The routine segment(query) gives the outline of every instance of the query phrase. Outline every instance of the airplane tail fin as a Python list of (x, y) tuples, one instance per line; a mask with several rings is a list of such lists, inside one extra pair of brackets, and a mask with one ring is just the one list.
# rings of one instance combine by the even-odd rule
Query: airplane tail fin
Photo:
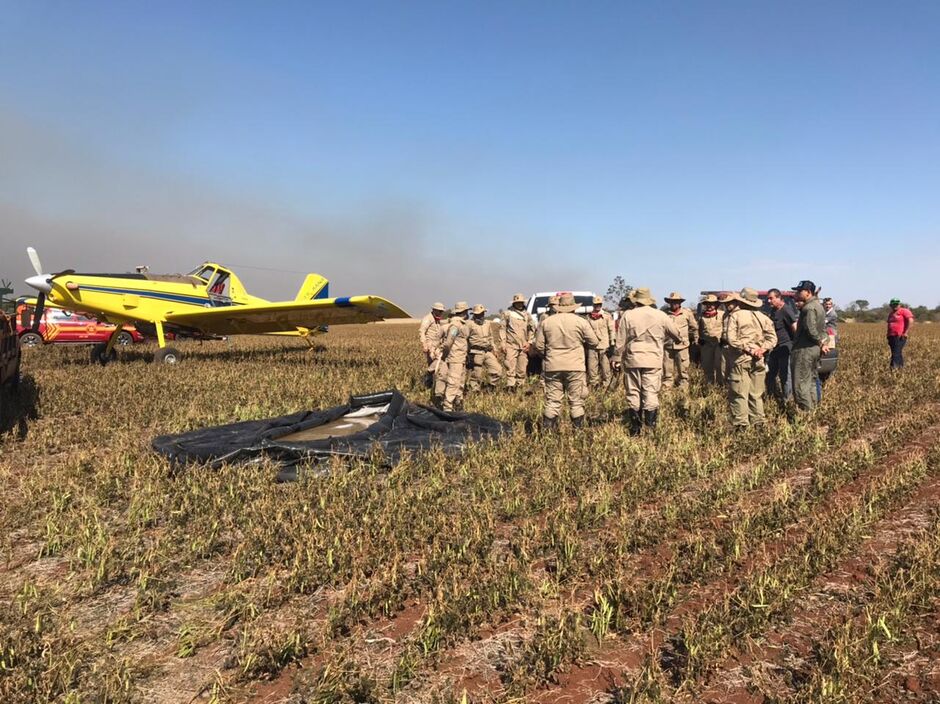
[(318, 274), (312, 273), (307, 275), (294, 301), (302, 301), (329, 298), (329, 280)]

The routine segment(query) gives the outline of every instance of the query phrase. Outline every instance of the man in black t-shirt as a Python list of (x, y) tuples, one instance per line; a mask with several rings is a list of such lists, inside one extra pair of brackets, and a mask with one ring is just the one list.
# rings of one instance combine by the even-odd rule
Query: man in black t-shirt
[(790, 357), (798, 319), (798, 315), (782, 296), (780, 290), (776, 288), (768, 290), (767, 301), (771, 309), (770, 316), (773, 322), (777, 338), (777, 345), (766, 358), (768, 369), (766, 385), (768, 393), (781, 402), (791, 395), (790, 381), (789, 377)]

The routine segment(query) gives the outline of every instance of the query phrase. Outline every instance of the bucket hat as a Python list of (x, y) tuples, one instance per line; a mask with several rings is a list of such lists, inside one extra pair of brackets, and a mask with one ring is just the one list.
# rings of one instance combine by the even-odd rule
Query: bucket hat
[(464, 313), (469, 309), (468, 303), (464, 301), (460, 301), (455, 304), (453, 311), (454, 315)]
[(514, 304), (519, 302), (524, 303), (528, 302), (525, 295), (521, 293), (515, 293), (512, 298), (512, 303)]
[(473, 316), (485, 314), (487, 310), (482, 304), (478, 304), (473, 307), (472, 312)]
[(757, 291), (752, 288), (745, 287), (739, 292), (730, 294), (730, 300), (734, 300), (740, 303), (744, 306), (754, 309), (758, 309), (762, 307), (763, 303), (760, 298)]
[(683, 302), (686, 300), (682, 295), (682, 294), (676, 291), (673, 291), (667, 296), (663, 299), (667, 302)]
[(441, 302), (435, 302), (432, 306), (431, 310), (434, 311), (444, 312), (445, 308), (444, 304)]
[(594, 296), (592, 300), (593, 305), (602, 305), (603, 303), (603, 298), (600, 296)]
[(580, 306), (571, 294), (567, 294), (560, 297), (556, 306), (556, 310), (561, 313), (572, 312)]
[(645, 287), (641, 287), (633, 290), (630, 294), (630, 298), (635, 304), (640, 305), (647, 306), (655, 304), (655, 300), (652, 295), (649, 288)]

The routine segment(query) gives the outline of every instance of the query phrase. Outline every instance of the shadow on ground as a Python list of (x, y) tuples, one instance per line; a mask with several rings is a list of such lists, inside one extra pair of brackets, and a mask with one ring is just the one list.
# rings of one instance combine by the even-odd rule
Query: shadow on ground
[(0, 400), (0, 433), (5, 433), (15, 429), (19, 439), (25, 438), (28, 433), (29, 423), (39, 418), (39, 410), (40, 391), (32, 376), (27, 375), (22, 378), (18, 386), (0, 389), (2, 396)]

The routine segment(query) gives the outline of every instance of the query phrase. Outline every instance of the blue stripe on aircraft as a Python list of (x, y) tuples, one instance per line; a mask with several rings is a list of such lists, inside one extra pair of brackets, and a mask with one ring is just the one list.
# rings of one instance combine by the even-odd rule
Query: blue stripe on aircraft
[(329, 282), (327, 282), (322, 289), (318, 292), (314, 298), (316, 300), (329, 298)]
[(334, 300), (335, 305), (339, 307), (348, 307), (352, 305), (350, 301), (350, 297), (339, 297)]
[(232, 305), (232, 303), (226, 303), (205, 297), (183, 295), (135, 289), (86, 285), (81, 285), (82, 289), (107, 293), (136, 295), (147, 298), (182, 303), (204, 307), (215, 307), (219, 306)]

